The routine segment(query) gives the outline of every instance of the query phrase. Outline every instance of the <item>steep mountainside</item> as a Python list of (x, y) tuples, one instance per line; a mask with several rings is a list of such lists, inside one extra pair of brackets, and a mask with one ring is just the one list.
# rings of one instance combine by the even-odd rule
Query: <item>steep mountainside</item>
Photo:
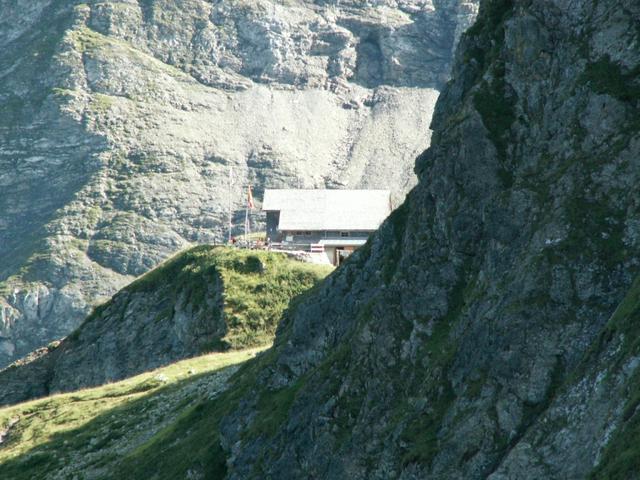
[[(451, 82), (437, 103), (432, 146), (417, 160), (418, 184), (372, 239), (308, 297), (285, 314), (273, 348), (237, 371), (230, 388), (215, 398), (203, 396), (179, 418), (126, 453), (95, 477), (171, 478), (402, 479), (639, 479), (640, 392), (640, 261), (640, 5), (636, 1), (490, 0), (482, 2), (478, 22), (462, 37)], [(10, 466), (23, 474), (42, 471), (38, 450), (15, 459)], [(62, 443), (53, 442), (45, 462), (62, 462), (56, 453), (71, 458)]]
[(477, 1), (429, 0), (324, 1), (206, 0), (34, 0), (28, 2), (0, 1), (0, 366), (73, 330), (99, 298), (106, 298), (173, 252), (190, 243), (220, 239), (227, 212), (229, 168), (234, 168), (233, 208), (240, 209), (244, 185), (255, 184), (258, 197), (264, 187), (391, 187), (399, 200), (415, 181), (411, 171), (414, 157), (429, 143), (428, 126), (437, 94), (448, 77), (455, 40), (474, 19)]
[(639, 478), (640, 454), (633, 436), (638, 432), (638, 384), (640, 348), (637, 338), (638, 286), (631, 287), (640, 270), (640, 3), (633, 1), (490, 0), (482, 3), (478, 22), (462, 38), (451, 82), (439, 100), (434, 117), (432, 147), (416, 161), (419, 184), (364, 249), (334, 275), (282, 324), (273, 361), (255, 375), (262, 388), (244, 396), (222, 423), (222, 445), (228, 452), (228, 478), (491, 479)]
[(80, 327), (62, 341), (53, 343), (0, 371), (0, 405), (12, 404), (53, 393), (73, 391), (114, 381), (205, 352), (261, 346), (271, 343), (279, 319), (291, 300), (312, 287), (331, 271), (331, 267), (306, 264), (277, 253), (244, 251), (218, 247), (199, 246), (175, 256), (116, 294), (111, 300), (96, 308)]

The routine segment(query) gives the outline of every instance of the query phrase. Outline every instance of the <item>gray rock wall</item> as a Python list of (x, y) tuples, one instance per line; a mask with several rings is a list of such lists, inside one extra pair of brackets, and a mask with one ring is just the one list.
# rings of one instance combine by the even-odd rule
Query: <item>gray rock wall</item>
[[(258, 376), (259, 384), (223, 422), (223, 446), (229, 453), (229, 478), (480, 479), (587, 478), (602, 459), (607, 445), (634, 415), (638, 351), (628, 330), (611, 328), (611, 315), (628, 308), (623, 300), (640, 270), (638, 234), (640, 131), (637, 114), (640, 103), (640, 6), (634, 1), (576, 2), (538, 0), (531, 2), (485, 1), (476, 24), (462, 37), (451, 81), (439, 99), (434, 116), (432, 145), (416, 162), (419, 183), (374, 237), (311, 298), (283, 321), (275, 361)], [(278, 423), (267, 428), (261, 422), (271, 399), (288, 399)]]

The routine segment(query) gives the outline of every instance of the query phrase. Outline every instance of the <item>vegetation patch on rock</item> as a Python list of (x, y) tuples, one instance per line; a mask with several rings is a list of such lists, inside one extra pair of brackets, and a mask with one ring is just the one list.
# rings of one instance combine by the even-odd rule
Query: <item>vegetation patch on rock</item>
[(291, 299), (311, 288), (319, 281), (332, 271), (332, 267), (305, 263), (289, 258), (285, 254), (261, 251), (242, 250), (222, 247), (200, 246), (174, 256), (157, 268), (139, 278), (124, 290), (131, 292), (151, 292), (171, 286), (169, 294), (174, 302), (182, 295), (195, 309), (208, 308), (211, 302), (211, 293), (208, 288), (214, 278), (219, 276), (222, 281), (222, 315), (227, 328), (226, 335), (221, 340), (223, 348), (241, 348), (266, 344), (272, 341), (278, 322)]

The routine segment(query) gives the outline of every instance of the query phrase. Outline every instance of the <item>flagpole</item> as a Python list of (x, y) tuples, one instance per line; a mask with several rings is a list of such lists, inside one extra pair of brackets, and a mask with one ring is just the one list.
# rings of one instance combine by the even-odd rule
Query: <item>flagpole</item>
[(247, 206), (245, 210), (245, 221), (244, 238), (245, 244), (246, 244), (248, 240), (249, 220), (249, 207)]
[(245, 232), (244, 237), (245, 245), (248, 241), (248, 236), (250, 233), (250, 210), (254, 208), (253, 198), (252, 191), (252, 186), (249, 184), (247, 194), (247, 202), (245, 212)]
[(229, 168), (228, 197), (228, 244), (231, 244), (232, 236), (232, 191), (233, 173), (233, 169), (231, 165)]
[(250, 218), (251, 210), (252, 207), (249, 208), (247, 212), (247, 231), (249, 236), (251, 233), (251, 222)]

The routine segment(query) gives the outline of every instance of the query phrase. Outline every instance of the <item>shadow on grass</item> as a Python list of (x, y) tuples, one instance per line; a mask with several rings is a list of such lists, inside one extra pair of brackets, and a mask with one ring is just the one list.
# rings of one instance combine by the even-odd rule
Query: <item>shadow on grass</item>
[[(92, 478), (145, 479), (165, 479), (192, 478), (222, 479), (226, 473), (226, 456), (220, 444), (218, 430), (219, 421), (236, 404), (235, 400), (247, 392), (247, 387), (252, 383), (244, 378), (248, 372), (252, 378), (259, 363), (258, 359), (263, 353), (245, 363), (228, 381), (230, 387), (212, 399), (202, 396), (179, 399), (164, 412), (161, 407), (165, 396), (207, 376), (221, 376), (233, 366), (224, 367), (214, 372), (205, 372), (158, 389), (132, 401), (105, 411), (79, 428), (55, 434), (46, 442), (0, 464), (0, 478), (16, 480), (44, 479), (60, 473), (66, 467), (73, 467), (74, 458), (80, 456), (84, 459), (80, 472), (69, 470), (69, 478), (77, 478), (75, 474), (82, 474), (90, 470), (95, 472)], [(159, 429), (149, 438), (127, 451), (119, 442), (126, 442), (128, 432), (144, 429), (144, 421), (150, 421), (149, 430), (162, 423), (164, 415), (176, 416), (169, 424)], [(148, 410), (160, 412), (157, 419), (148, 419)], [(126, 453), (117, 453), (122, 448)], [(7, 446), (12, 443), (9, 436)], [(104, 449), (110, 452), (100, 454)]]

